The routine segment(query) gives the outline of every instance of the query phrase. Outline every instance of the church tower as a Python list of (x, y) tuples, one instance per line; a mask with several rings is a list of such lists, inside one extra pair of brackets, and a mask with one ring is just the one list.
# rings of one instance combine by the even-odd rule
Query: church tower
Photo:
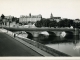
[(50, 18), (53, 19), (53, 15), (52, 12)]
[(31, 17), (31, 13), (29, 13), (30, 18)]

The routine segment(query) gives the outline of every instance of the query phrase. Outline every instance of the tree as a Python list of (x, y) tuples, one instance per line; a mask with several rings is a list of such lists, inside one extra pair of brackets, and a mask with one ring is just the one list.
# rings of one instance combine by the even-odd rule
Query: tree
[(19, 23), (19, 18), (17, 18), (16, 21), (16, 23)]
[(1, 19), (4, 19), (5, 17), (3, 13), (1, 16)]
[(2, 19), (0, 19), (0, 25), (2, 25)]
[(6, 21), (4, 14), (2, 14), (1, 17), (1, 24), (5, 25)]
[(41, 22), (39, 21), (38, 20), (35, 24), (36, 27), (41, 27)]
[(69, 26), (73, 25), (73, 21), (70, 21), (70, 19), (64, 19), (58, 22), (58, 27), (71, 27)]
[(44, 27), (49, 27), (50, 20), (46, 19), (44, 19), (39, 22), (41, 22), (41, 26)]
[(57, 26), (57, 22), (55, 21), (51, 21), (49, 24), (50, 27), (56, 27)]
[(16, 21), (15, 20), (14, 16), (13, 18), (12, 16), (12, 22)]

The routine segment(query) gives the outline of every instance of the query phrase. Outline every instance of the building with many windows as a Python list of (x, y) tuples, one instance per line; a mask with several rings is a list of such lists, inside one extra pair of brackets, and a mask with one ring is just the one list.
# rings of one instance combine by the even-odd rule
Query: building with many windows
[(20, 23), (24, 22), (23, 23), (31, 22), (35, 23), (36, 21), (40, 21), (42, 17), (42, 15), (38, 14), (40, 15), (33, 15), (29, 14), (29, 16), (23, 16), (25, 15), (20, 16), (19, 21)]

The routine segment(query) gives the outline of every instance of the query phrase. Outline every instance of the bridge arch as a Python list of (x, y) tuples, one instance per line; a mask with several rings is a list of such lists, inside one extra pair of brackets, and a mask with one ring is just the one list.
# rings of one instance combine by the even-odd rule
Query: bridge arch
[(65, 38), (73, 38), (74, 34), (72, 31), (66, 31), (65, 30), (66, 34)]
[(29, 32), (25, 32), (28, 34), (27, 38), (32, 39), (33, 39), (33, 34)]
[(56, 35), (55, 33), (51, 31), (46, 31), (49, 33), (49, 37), (47, 38), (52, 39), (53, 39), (57, 36)]
[[(52, 36), (52, 37), (61, 36), (61, 35), (64, 32), (67, 34), (64, 36), (64, 38), (73, 38), (74, 35), (74, 31), (48, 31), (51, 34), (50, 36)], [(53, 36), (52, 35), (53, 35)], [(52, 39), (52, 38), (51, 38)]]

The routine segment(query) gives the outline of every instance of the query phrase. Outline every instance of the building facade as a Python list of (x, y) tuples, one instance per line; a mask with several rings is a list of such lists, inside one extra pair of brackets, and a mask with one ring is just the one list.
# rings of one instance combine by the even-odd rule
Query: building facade
[(54, 17), (54, 21), (58, 21), (57, 22), (61, 21), (61, 17)]
[(74, 22), (76, 23), (80, 23), (80, 19), (75, 19)]
[(25, 15), (20, 16), (19, 21), (20, 23), (24, 22), (22, 23), (30, 22), (34, 22), (35, 24), (36, 21), (40, 21), (42, 17), (42, 15), (33, 15), (29, 14), (29, 16), (23, 16)]
[(54, 21), (53, 20), (57, 22), (61, 21), (61, 17), (54, 17), (52, 13), (51, 13), (50, 17), (50, 21)]

